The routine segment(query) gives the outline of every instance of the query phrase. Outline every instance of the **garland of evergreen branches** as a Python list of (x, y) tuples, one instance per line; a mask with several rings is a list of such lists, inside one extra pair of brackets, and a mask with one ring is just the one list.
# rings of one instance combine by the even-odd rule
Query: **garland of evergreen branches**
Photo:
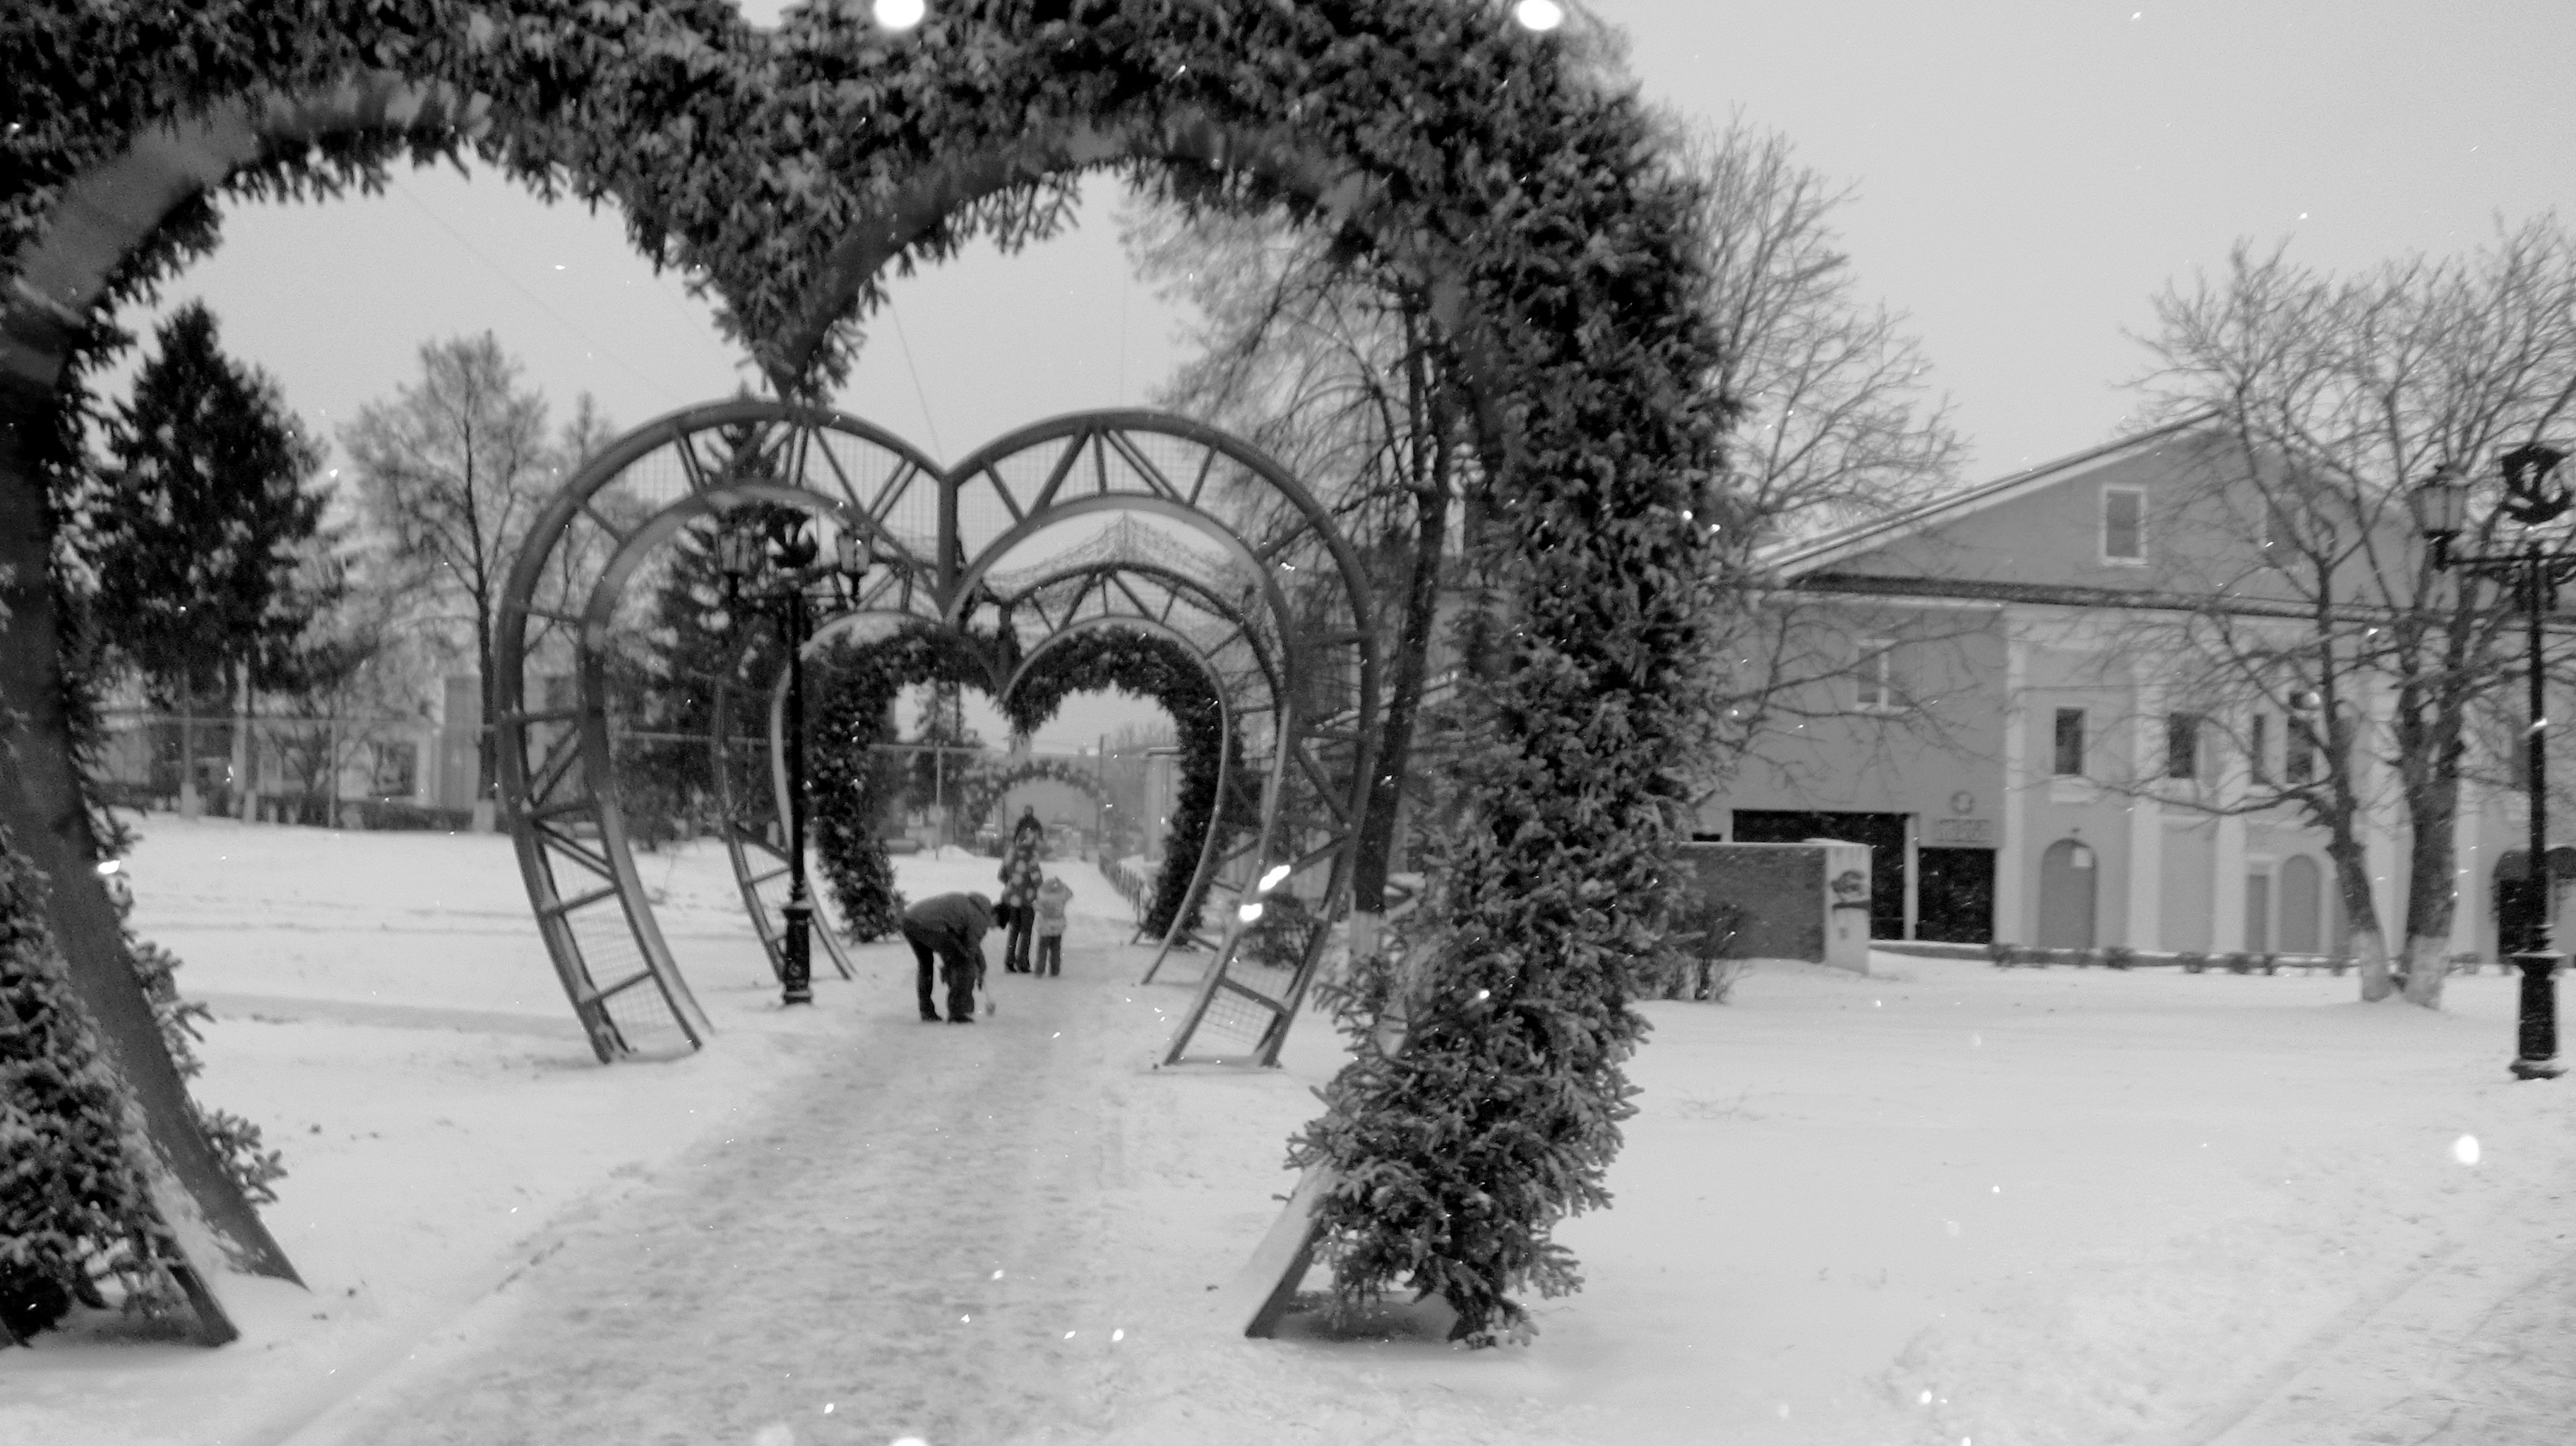
[[(1609, 1201), (1603, 1180), (1631, 1094), (1621, 1067), (1644, 1030), (1625, 993), (1629, 968), (1660, 957), (1690, 763), (1709, 733), (1717, 565), (1709, 529), (1735, 518), (1720, 492), (1719, 339), (1703, 318), (1698, 195), (1661, 157), (1662, 136), (1632, 92), (1605, 82), (1577, 27), (1544, 38), (1514, 28), (1502, 0), (1069, 0), (943, 0), (913, 33), (879, 32), (856, 5), (792, 9), (776, 35), (755, 34), (725, 0), (33, 0), (0, 11), (11, 81), (0, 104), (0, 297), (76, 175), (116, 155), (146, 126), (233, 96), (313, 94), (386, 70), (492, 99), (475, 149), (539, 191), (619, 201), (638, 248), (720, 295), (724, 328), (799, 395), (838, 383), (884, 275), (836, 270), (847, 238), (885, 232), (885, 210), (1033, 176), (911, 231), (903, 262), (940, 260), (980, 234), (1011, 250), (1062, 225), (1074, 125), (1133, 149), (1248, 160), (1220, 181), (1187, 163), (1129, 160), (1134, 176), (1195, 207), (1240, 212), (1283, 202), (1415, 279), (1474, 403), (1487, 486), (1470, 501), (1458, 722), (1474, 739), (1448, 780), (1470, 807), (1429, 849), (1436, 873), (1399, 981), (1364, 964), (1338, 1002), (1361, 1055), (1326, 1091), (1327, 1112), (1292, 1143), (1292, 1159), (1334, 1171), (1321, 1218), (1345, 1299), (1401, 1285), (1447, 1298), (1473, 1344), (1526, 1337), (1528, 1317), (1509, 1292), (1563, 1293), (1580, 1283), (1553, 1223)], [(464, 145), (435, 105), (418, 120), (281, 147), (227, 185), (235, 195), (326, 189)], [(0, 384), (0, 415), (44, 477), (66, 477), (85, 396), (79, 379), (114, 338), (12, 300), (7, 327), (26, 346), (69, 345), (73, 369), (47, 398)], [(212, 206), (186, 203), (81, 306), (114, 306), (213, 245)], [(1401, 1051), (1374, 1053), (1372, 1019), (1390, 1009), (1412, 1021)], [(43, 552), (0, 537), (0, 567), (42, 569)]]
[(891, 741), (894, 703), (904, 687), (927, 682), (990, 687), (990, 670), (977, 643), (927, 624), (866, 645), (833, 645), (808, 665), (807, 775), (814, 848), (848, 936), (863, 943), (898, 933), (905, 901), (897, 889), (878, 826), (885, 814), (894, 773), (870, 751), (873, 744)]
[[(1175, 723), (1179, 750), (1179, 785), (1162, 868), (1140, 927), (1154, 937), (1167, 933), (1185, 898), (1212, 826), (1233, 829), (1246, 823), (1239, 803), (1220, 821), (1217, 795), (1226, 744), (1223, 706), (1204, 670), (1178, 643), (1152, 634), (1101, 628), (1077, 634), (1048, 648), (1001, 705), (1015, 732), (1032, 734), (1055, 716), (1067, 696), (1080, 691), (1112, 689), (1159, 703)], [(1204, 899), (1192, 901), (1185, 927), (1199, 927)], [(1239, 748), (1235, 758), (1235, 777), (1242, 777)]]
[[(76, 1003), (37, 901), (38, 876), (0, 830), (0, 1332), (19, 1341), (57, 1322), (74, 1300), (104, 1305), (96, 1282), (114, 1280), (129, 1311), (156, 1316), (176, 1310), (184, 1297), (169, 1271), (185, 1263), (130, 1150), (146, 1147), (132, 1137), (123, 1100)], [(150, 1006), (161, 1043), (184, 1085), (204, 1071), (193, 1045), (210, 1009), (179, 996), (174, 975), (181, 962), (172, 952), (137, 935), (128, 924), (121, 932), (126, 960)], [(82, 779), (95, 778), (104, 737), (97, 700), (100, 659), (84, 601), (56, 577), (56, 607), (75, 624), (65, 633), (63, 702)], [(189, 1098), (188, 1113), (237, 1189), (253, 1204), (275, 1203), (274, 1182), (286, 1174), (279, 1152), (266, 1149), (257, 1124)], [(113, 813), (93, 807), (90, 832), (108, 858), (122, 858), (134, 836)], [(121, 923), (131, 911), (131, 895), (119, 889), (115, 898)]]
[(1027, 782), (1055, 781), (1097, 796), (1097, 782), (1090, 772), (1062, 758), (1047, 758), (997, 761), (966, 779), (958, 807), (958, 820), (969, 835), (979, 831), (989, 818), (992, 808), (1013, 788)]
[(152, 1202), (148, 1183), (131, 1154), (123, 1095), (94, 1042), (36, 904), (36, 872), (0, 837), (0, 1332), (18, 1342), (56, 1323), (76, 1299), (100, 1302), (94, 1280), (114, 1277), (138, 1308), (166, 1308), (179, 1298), (165, 1265), (178, 1259), (176, 1243)]

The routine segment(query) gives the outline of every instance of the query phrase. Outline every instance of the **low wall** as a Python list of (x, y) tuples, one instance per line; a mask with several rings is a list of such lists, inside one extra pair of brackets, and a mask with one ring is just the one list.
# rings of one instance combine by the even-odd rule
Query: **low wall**
[(1789, 844), (1691, 843), (1677, 847), (1678, 861), (1691, 875), (1674, 927), (1700, 935), (1688, 948), (1702, 957), (1798, 959), (1866, 972), (1868, 937), (1868, 852), (1864, 845), (1821, 841)]

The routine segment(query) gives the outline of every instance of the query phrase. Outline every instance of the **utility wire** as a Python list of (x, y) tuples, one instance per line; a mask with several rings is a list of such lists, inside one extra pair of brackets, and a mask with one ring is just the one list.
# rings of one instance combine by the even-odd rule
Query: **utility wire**
[(404, 185), (399, 177), (389, 177), (391, 188), (400, 194), (500, 278), (590, 347), (592, 356), (603, 356), (675, 404), (682, 400), (667, 386), (643, 374), (625, 360), (618, 350), (601, 344), (496, 262)]
[(901, 320), (893, 298), (889, 293), (886, 299), (886, 309), (893, 322), (898, 339), (932, 445), (932, 450), (943, 465), (949, 460), (939, 437)]

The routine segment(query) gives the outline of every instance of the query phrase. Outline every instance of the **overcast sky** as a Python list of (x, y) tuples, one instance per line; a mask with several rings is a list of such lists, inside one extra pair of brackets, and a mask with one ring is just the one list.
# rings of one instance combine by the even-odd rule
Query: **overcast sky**
[[(1790, 135), (1802, 160), (1855, 189), (1839, 220), (1865, 294), (1911, 314), (1972, 449), (1972, 481), (2034, 465), (2105, 440), (2133, 407), (2151, 296), (2168, 281), (2221, 265), (2236, 239), (2288, 240), (2294, 257), (2327, 269), (2355, 269), (2408, 250), (2458, 251), (2561, 201), (2576, 167), (2576, 3), (2560, 0), (2194, 0), (2145, 6), (2083, 0), (1818, 0), (1748, 5), (1699, 0), (1592, 0), (1593, 13), (1629, 32), (1632, 67), (1647, 97), (1719, 125), (1732, 112)], [(202, 295), (219, 314), (227, 347), (278, 376), (290, 404), (325, 435), (417, 373), (416, 349), (426, 339), (493, 330), (562, 413), (586, 389), (621, 426), (731, 392), (753, 377), (717, 336), (706, 308), (630, 254), (614, 214), (545, 206), (493, 177), (420, 170), (375, 199), (234, 209), (221, 253), (176, 281), (164, 302)], [(1077, 232), (1007, 259), (986, 249), (901, 283), (839, 403), (952, 460), (1012, 426), (1073, 409), (1141, 403), (1172, 362), (1175, 314), (1132, 278), (1116, 243), (1113, 191), (1098, 185)], [(1041, 746), (1087, 742), (1123, 714), (1077, 703)]]

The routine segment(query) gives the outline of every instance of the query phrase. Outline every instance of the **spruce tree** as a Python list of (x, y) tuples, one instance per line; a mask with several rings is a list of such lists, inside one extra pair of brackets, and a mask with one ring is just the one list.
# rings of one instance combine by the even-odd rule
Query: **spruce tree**
[(311, 485), (325, 454), (284, 406), (273, 380), (222, 352), (212, 312), (192, 301), (166, 319), (156, 333), (158, 353), (139, 370), (131, 398), (117, 407), (106, 429), (107, 464), (84, 503), (83, 552), (96, 581), (90, 609), (107, 647), (166, 702), (289, 676), (297, 643), (316, 612), (332, 599), (309, 565), (321, 528), (326, 496)]

